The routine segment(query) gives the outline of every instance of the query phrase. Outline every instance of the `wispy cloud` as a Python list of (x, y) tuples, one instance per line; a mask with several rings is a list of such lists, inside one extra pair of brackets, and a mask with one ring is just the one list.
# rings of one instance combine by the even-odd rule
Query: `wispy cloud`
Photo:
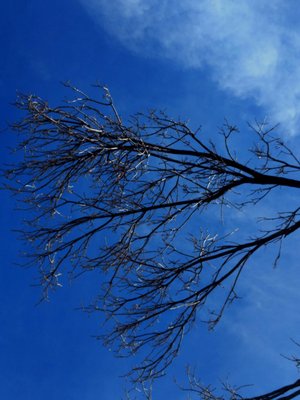
[(291, 133), (297, 133), (297, 126), (300, 121), (300, 29), (294, 20), (298, 4), (295, 0), (286, 1), (246, 0), (187, 0), (180, 2), (169, 0), (115, 0), (111, 2), (104, 0), (80, 0), (93, 17), (128, 48), (146, 55), (164, 57), (174, 60), (186, 68), (196, 68), (209, 67), (213, 78), (223, 90), (228, 90), (235, 96), (254, 99), (257, 105), (261, 106), (272, 122), (280, 122), (284, 128)]

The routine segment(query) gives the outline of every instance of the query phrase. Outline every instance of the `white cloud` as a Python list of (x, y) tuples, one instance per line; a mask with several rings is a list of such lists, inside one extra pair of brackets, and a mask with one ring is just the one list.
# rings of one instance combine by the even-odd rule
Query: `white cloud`
[(180, 2), (169, 0), (116, 0), (109, 2), (105, 0), (80, 0), (95, 19), (126, 46), (132, 50), (148, 55), (166, 57), (175, 61), (187, 68), (200, 68), (204, 65), (210, 67), (212, 76), (221, 88), (239, 97), (254, 99), (257, 105), (262, 106), (272, 122), (280, 122), (291, 133), (297, 133), (296, 128), (300, 120), (300, 70), (299, 66), (300, 44), (300, 28), (293, 23), (293, 15), (298, 6), (296, 1), (274, 0), (270, 1), (262, 0), (225, 0), (187, 0)]

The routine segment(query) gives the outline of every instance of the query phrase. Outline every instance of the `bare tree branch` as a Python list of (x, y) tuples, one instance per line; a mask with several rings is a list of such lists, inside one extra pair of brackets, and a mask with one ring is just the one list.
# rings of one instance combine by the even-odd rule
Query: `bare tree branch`
[[(29, 256), (30, 262), (38, 267), (45, 296), (60, 284), (66, 272), (76, 275), (89, 271), (102, 270), (104, 283), (101, 292), (86, 309), (90, 311), (102, 311), (106, 314), (108, 328), (102, 339), (120, 354), (142, 353), (144, 359), (133, 371), (135, 381), (143, 382), (162, 375), (178, 354), (183, 339), (200, 313), (202, 320), (207, 314), (206, 304), (215, 292), (223, 290), (223, 300), (208, 320), (212, 327), (219, 321), (226, 307), (237, 297), (236, 286), (246, 264), (259, 250), (274, 243), (279, 243), (300, 228), (300, 206), (269, 218), (268, 230), (251, 232), (249, 236), (232, 243), (230, 234), (219, 235), (199, 229), (199, 220), (212, 207), (228, 205), (240, 210), (263, 201), (281, 188), (295, 190), (300, 189), (300, 162), (295, 154), (263, 124), (251, 128), (257, 139), (246, 160), (238, 159), (231, 144), (231, 138), (238, 130), (226, 121), (221, 132), (224, 143), (219, 150), (214, 143), (205, 143), (201, 131), (193, 132), (184, 121), (176, 121), (161, 112), (151, 112), (147, 115), (139, 114), (124, 122), (119, 115), (108, 90), (104, 88), (104, 101), (98, 101), (76, 88), (72, 88), (76, 98), (60, 106), (52, 107), (37, 96), (20, 95), (15, 106), (25, 113), (22, 120), (13, 126), (23, 139), (17, 149), (24, 151), (24, 158), (17, 165), (9, 166), (5, 173), (10, 182), (8, 186), (24, 203), (29, 215), (22, 237), (33, 244)], [(257, 399), (276, 399), (299, 386), (285, 387)], [(209, 399), (204, 391), (201, 396)]]

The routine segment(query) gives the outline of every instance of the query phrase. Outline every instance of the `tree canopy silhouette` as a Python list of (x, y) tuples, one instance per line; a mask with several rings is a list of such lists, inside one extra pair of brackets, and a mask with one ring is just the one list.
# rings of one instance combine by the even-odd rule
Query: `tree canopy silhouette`
[[(124, 122), (117, 110), (108, 89), (104, 87), (104, 98), (100, 101), (73, 87), (73, 99), (54, 108), (38, 96), (20, 94), (15, 106), (24, 113), (21, 121), (13, 125), (22, 138), (18, 147), (24, 154), (20, 162), (7, 168), (6, 174), (10, 181), (9, 187), (26, 206), (28, 219), (22, 236), (31, 244), (28, 261), (37, 268), (44, 296), (61, 284), (64, 274), (78, 275), (98, 270), (102, 272), (101, 289), (93, 302), (85, 308), (89, 311), (102, 311), (107, 317), (107, 327), (101, 335), (105, 343), (122, 355), (141, 354), (143, 359), (132, 372), (132, 378), (137, 382), (145, 382), (162, 375), (177, 355), (185, 336), (197, 318), (204, 320), (212, 327), (219, 321), (226, 308), (237, 296), (238, 281), (249, 260), (262, 248), (282, 241), (300, 228), (300, 207), (296, 205), (269, 218), (265, 229), (248, 232), (237, 237), (228, 232), (210, 232), (201, 226), (202, 216), (216, 207), (229, 206), (240, 210), (264, 201), (279, 188), (300, 189), (300, 162), (295, 153), (263, 123), (252, 126), (255, 142), (247, 155), (242, 157), (232, 148), (231, 137), (239, 129), (227, 122), (222, 127), (218, 145), (204, 139), (201, 129), (194, 131), (183, 121), (172, 119), (162, 112), (135, 115)], [(254, 399), (266, 400), (293, 398), (300, 394), (300, 380)], [(189, 389), (206, 399), (217, 398), (208, 388), (191, 377)], [(211, 310), (208, 303), (216, 294), (219, 308)], [(243, 398), (234, 391), (229, 391), (229, 396)]]

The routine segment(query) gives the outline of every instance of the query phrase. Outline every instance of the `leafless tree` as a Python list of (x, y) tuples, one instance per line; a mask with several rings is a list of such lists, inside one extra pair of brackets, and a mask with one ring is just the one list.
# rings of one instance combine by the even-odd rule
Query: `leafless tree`
[[(100, 101), (73, 87), (73, 99), (54, 108), (38, 97), (31, 95), (19, 95), (16, 105), (24, 114), (21, 121), (13, 126), (22, 136), (19, 148), (25, 154), (20, 162), (8, 168), (6, 172), (10, 188), (26, 206), (28, 218), (23, 238), (33, 244), (28, 259), (39, 269), (39, 282), (47, 298), (49, 290), (61, 285), (64, 274), (78, 275), (95, 270), (102, 271), (102, 290), (86, 309), (90, 311), (103, 311), (107, 318), (107, 327), (103, 336), (105, 343), (122, 355), (143, 354), (143, 360), (133, 371), (134, 379), (141, 383), (162, 375), (178, 354), (183, 338), (198, 317), (213, 326), (219, 321), (227, 305), (237, 297), (236, 288), (242, 272), (250, 259), (262, 248), (280, 242), (300, 228), (300, 206), (295, 207), (270, 217), (263, 230), (252, 231), (248, 236), (239, 235), (235, 242), (231, 231), (220, 234), (211, 233), (200, 227), (203, 216), (215, 207), (229, 207), (240, 210), (264, 201), (281, 188), (295, 190), (300, 188), (300, 160), (265, 124), (257, 124), (251, 128), (255, 138), (253, 146), (244, 157), (237, 157), (242, 152), (233, 150), (231, 139), (237, 128), (226, 122), (221, 130), (218, 146), (210, 141), (205, 141), (201, 130), (194, 131), (183, 121), (174, 120), (161, 111), (135, 115), (124, 122), (118, 113), (108, 90), (104, 86), (104, 98)], [(271, 399), (285, 398), (286, 389), (282, 388), (277, 391), (256, 399)], [(209, 312), (208, 301), (218, 292), (219, 309)], [(299, 381), (293, 387), (300, 388)]]
[(292, 383), (278, 388), (270, 392), (264, 393), (254, 397), (244, 397), (242, 394), (244, 388), (251, 385), (246, 385), (239, 387), (234, 387), (227, 383), (222, 383), (222, 393), (217, 393), (216, 389), (211, 386), (204, 385), (198, 378), (194, 371), (188, 368), (187, 372), (188, 382), (188, 386), (180, 386), (181, 390), (186, 392), (190, 395), (189, 399), (216, 400), (290, 400), (300, 396), (300, 379), (298, 379)]

